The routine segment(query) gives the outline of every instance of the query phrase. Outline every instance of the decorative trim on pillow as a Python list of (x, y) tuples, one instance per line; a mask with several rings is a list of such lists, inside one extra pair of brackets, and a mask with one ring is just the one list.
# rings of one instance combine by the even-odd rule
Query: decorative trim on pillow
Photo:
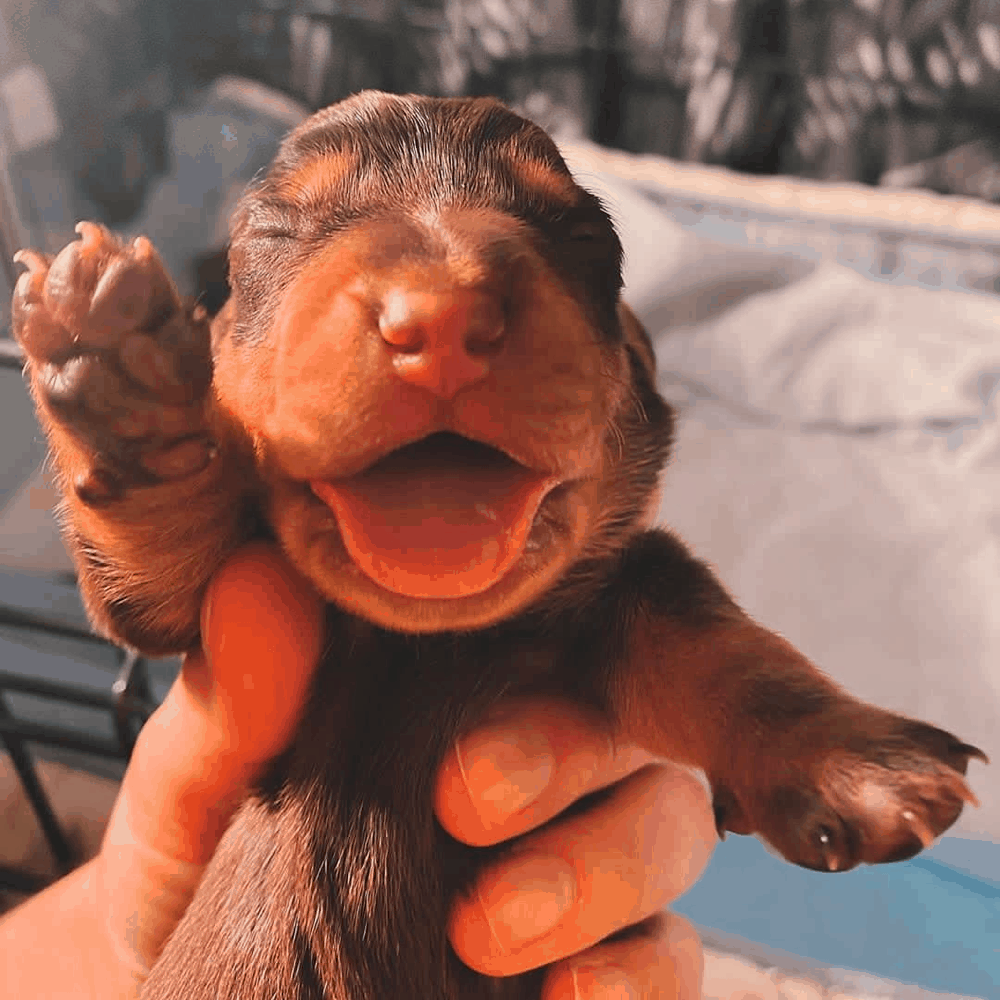
[(790, 253), (805, 259), (836, 261), (876, 280), (935, 289), (1000, 294), (1000, 206), (971, 199), (919, 191), (893, 191), (854, 184), (741, 174), (721, 167), (679, 162), (658, 156), (625, 153), (575, 141), (561, 145), (567, 161), (585, 187), (587, 172), (609, 174), (635, 185), (669, 211), (679, 224), (720, 242)]

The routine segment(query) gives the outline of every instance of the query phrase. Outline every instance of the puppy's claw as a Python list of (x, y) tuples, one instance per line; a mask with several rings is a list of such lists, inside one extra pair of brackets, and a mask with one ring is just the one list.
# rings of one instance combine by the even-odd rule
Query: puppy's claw
[(17, 251), (12, 258), (15, 263), (23, 263), (28, 269), (28, 273), (32, 274), (39, 271), (46, 271), (51, 260), (50, 256), (30, 248), (25, 248)]
[(902, 819), (907, 823), (910, 828), (919, 839), (924, 849), (929, 846), (935, 841), (935, 835), (931, 829), (913, 810), (906, 809), (901, 812)]
[(832, 831), (826, 827), (821, 827), (817, 834), (816, 838), (819, 844), (819, 849), (825, 864), (826, 870), (830, 872), (838, 872), (842, 866), (841, 860), (833, 846), (834, 837)]
[(962, 799), (977, 808), (980, 807), (980, 802), (969, 786), (963, 782), (959, 790)]
[(740, 834), (747, 834), (753, 832), (753, 826), (748, 819), (741, 804), (735, 794), (729, 787), (713, 782), (713, 810), (717, 833), (720, 839), (724, 841), (727, 830)]
[(107, 238), (113, 238), (108, 230), (99, 224), (84, 220), (76, 224), (74, 231), (82, 237), (82, 242), (88, 249), (94, 244)]
[(133, 254), (136, 260), (143, 261), (159, 261), (159, 255), (150, 240), (145, 235), (140, 235), (134, 239), (131, 246)]
[[(972, 745), (962, 743), (958, 743), (953, 748), (953, 752), (957, 754), (964, 754), (968, 759), (975, 758), (988, 765), (991, 759), (980, 749)], [(963, 769), (962, 774), (966, 773)]]

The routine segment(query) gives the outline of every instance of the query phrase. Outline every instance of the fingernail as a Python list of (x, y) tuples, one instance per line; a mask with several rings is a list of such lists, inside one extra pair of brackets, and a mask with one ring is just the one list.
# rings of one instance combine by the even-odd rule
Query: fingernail
[(500, 945), (506, 950), (543, 935), (557, 924), (576, 898), (576, 874), (569, 864), (559, 858), (530, 858), (506, 870), (489, 891), (481, 897), (494, 936)]
[(610, 965), (573, 967), (574, 1000), (639, 1000), (639, 993), (622, 970)]
[(544, 734), (535, 729), (519, 727), (513, 723), (494, 723), (481, 729), (465, 740), (458, 741), (456, 748), (461, 769), (470, 797), (487, 827), (511, 815), (536, 798), (550, 781), (555, 762), (551, 747)]

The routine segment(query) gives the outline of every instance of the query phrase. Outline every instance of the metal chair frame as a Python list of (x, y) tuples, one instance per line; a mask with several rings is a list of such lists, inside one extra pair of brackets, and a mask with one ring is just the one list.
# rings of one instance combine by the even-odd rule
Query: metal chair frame
[[(108, 692), (93, 691), (67, 683), (26, 676), (0, 668), (0, 743), (7, 752), (51, 852), (59, 875), (68, 873), (81, 862), (39, 778), (35, 759), (28, 746), (32, 744), (68, 750), (127, 763), (142, 725), (157, 706), (150, 687), (146, 660), (131, 649), (121, 649), (93, 633), (52, 616), (0, 606), (0, 630), (11, 629), (72, 639), (88, 645), (115, 649), (120, 667)], [(106, 710), (111, 716), (116, 737), (109, 740), (19, 718), (10, 710), (9, 694), (32, 695), (76, 705)], [(52, 880), (0, 864), (0, 889), (33, 894)], [(0, 367), (21, 369), (24, 361), (19, 346), (10, 339), (0, 340)]]

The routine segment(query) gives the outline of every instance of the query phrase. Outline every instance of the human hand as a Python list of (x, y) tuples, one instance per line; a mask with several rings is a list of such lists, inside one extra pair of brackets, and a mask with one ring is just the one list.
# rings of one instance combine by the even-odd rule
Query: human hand
[(186, 656), (180, 675), (140, 733), (97, 857), (0, 919), (0, 996), (71, 998), (137, 997), (151, 965), (192, 899), (201, 875), (239, 804), (266, 762), (289, 742), (320, 654), (323, 604), (310, 583), (297, 573), (274, 546), (254, 543), (241, 550), (215, 575), (202, 609), (202, 635), (207, 652)]
[[(240, 802), (267, 761), (287, 744), (298, 719), (320, 651), (323, 612), (320, 597), (271, 545), (253, 544), (240, 551), (215, 576), (203, 609), (202, 632), (208, 653), (187, 656), (181, 674), (140, 734), (98, 856), (0, 920), (0, 993), (11, 996), (82, 997), (137, 997), (147, 972), (193, 896), (202, 873)], [(651, 764), (652, 758), (631, 747), (612, 754), (595, 726), (570, 706), (535, 700), (510, 707), (506, 718), (461, 740), (463, 766), (454, 755), (441, 766), (435, 805), (444, 827), (468, 843), (496, 843), (534, 829), (586, 792), (618, 782), (609, 800), (592, 812), (561, 820), (523, 842), (521, 860), (544, 866), (554, 851), (573, 863), (578, 899), (554, 930), (520, 947), (504, 940), (492, 906), (508, 900), (501, 870), (483, 875), (479, 889), (488, 909), (457, 903), (449, 929), (455, 950), (471, 967), (500, 976), (574, 956), (556, 966), (547, 978), (545, 1000), (620, 997), (625, 976), (644, 996), (697, 997), (701, 958), (696, 936), (679, 917), (651, 915), (698, 876), (715, 840), (711, 816), (702, 786), (680, 768)], [(521, 732), (546, 735), (556, 758), (546, 790), (514, 812), (499, 810), (497, 792), (486, 790), (500, 745), (513, 746)], [(582, 993), (593, 981), (584, 965), (613, 962), (612, 984), (602, 992)], [(625, 939), (593, 945), (612, 931), (648, 918)], [(531, 903), (536, 919), (548, 906)]]
[[(697, 934), (685, 919), (662, 909), (698, 879), (718, 839), (705, 787), (687, 768), (655, 758), (634, 745), (612, 745), (597, 721), (575, 706), (551, 698), (504, 702), (500, 712), (462, 738), (439, 770), (435, 810), (444, 828), (459, 840), (479, 847), (526, 835), (513, 854), (481, 874), (471, 898), (455, 905), (448, 933), (458, 956), (476, 971), (495, 976), (513, 975), (550, 963), (541, 1000), (622, 1000), (626, 998), (700, 1000), (703, 952)], [(583, 796), (601, 789), (608, 790), (582, 810), (576, 809), (537, 830)]]

